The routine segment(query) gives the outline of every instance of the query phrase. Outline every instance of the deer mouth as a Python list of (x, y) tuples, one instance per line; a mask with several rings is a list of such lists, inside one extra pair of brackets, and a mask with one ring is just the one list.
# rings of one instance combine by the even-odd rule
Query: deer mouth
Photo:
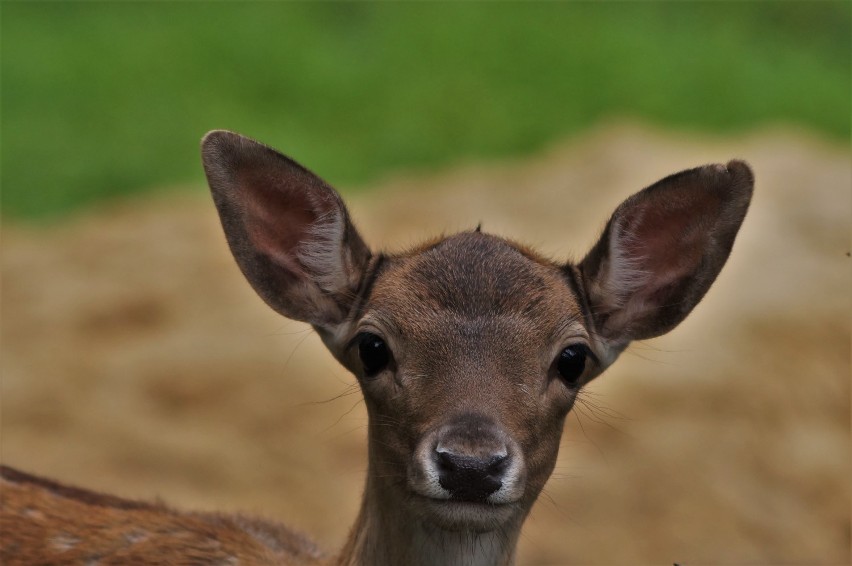
[(445, 530), (458, 531), (487, 532), (501, 529), (519, 515), (519, 507), (517, 503), (493, 503), (485, 501), (469, 501), (451, 498), (447, 499), (437, 498), (413, 493), (414, 504), (423, 520)]

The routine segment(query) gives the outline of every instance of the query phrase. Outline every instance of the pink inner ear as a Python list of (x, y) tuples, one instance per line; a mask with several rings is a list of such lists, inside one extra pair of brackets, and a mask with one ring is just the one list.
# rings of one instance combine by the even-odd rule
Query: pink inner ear
[(626, 256), (634, 259), (634, 266), (644, 274), (646, 283), (639, 292), (647, 297), (689, 275), (697, 269), (712, 237), (711, 230), (717, 218), (722, 203), (718, 196), (709, 191), (703, 191), (697, 195), (692, 194), (687, 198), (678, 198), (675, 194), (660, 195), (661, 199), (667, 197), (665, 202), (652, 201), (637, 207), (622, 219), (623, 251)]
[(311, 200), (309, 193), (294, 182), (288, 186), (287, 180), (260, 173), (248, 172), (239, 176), (237, 180), (240, 194), (244, 196), (245, 225), (248, 237), (258, 251), (268, 256), (276, 263), (295, 274), (304, 274), (304, 270), (297, 258), (297, 249), (301, 241), (306, 237), (309, 229), (322, 213)]

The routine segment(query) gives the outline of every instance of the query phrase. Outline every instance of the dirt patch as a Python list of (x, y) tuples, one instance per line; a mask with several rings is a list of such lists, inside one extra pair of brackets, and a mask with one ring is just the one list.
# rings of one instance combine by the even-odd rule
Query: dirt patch
[[(525, 564), (748, 563), (842, 564), (850, 561), (850, 206), (852, 178), (847, 151), (802, 136), (777, 131), (735, 140), (695, 140), (623, 126), (606, 128), (525, 162), (466, 168), (426, 178), (394, 178), (350, 200), (354, 219), (372, 245), (400, 249), (427, 237), (483, 224), (484, 230), (531, 243), (554, 257), (579, 256), (592, 244), (610, 211), (628, 194), (679, 168), (742, 156), (753, 165), (757, 178), (755, 200), (728, 266), (692, 317), (667, 337), (634, 345), (607, 374), (591, 385), (568, 423), (557, 469), (525, 529), (518, 561)], [(68, 482), (132, 497), (164, 499), (184, 508), (242, 510), (280, 519), (310, 532), (329, 549), (340, 544), (355, 516), (365, 469), (365, 414), (352, 378), (326, 354), (314, 333), (269, 311), (242, 279), (227, 250), (211, 203), (199, 193), (112, 205), (46, 230), (6, 225), (2, 232), (2, 459), (7, 463)]]

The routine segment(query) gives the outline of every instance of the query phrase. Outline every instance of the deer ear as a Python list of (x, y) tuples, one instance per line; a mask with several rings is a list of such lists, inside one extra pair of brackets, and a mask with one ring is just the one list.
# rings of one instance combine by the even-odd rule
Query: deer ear
[(618, 343), (658, 336), (672, 329), (684, 319), (706, 293), (727, 259), (750, 202), (754, 181), (751, 169), (743, 161), (732, 161), (725, 165), (711, 165), (685, 171), (668, 177), (632, 196), (618, 207), (609, 221), (601, 238), (580, 264), (583, 279), (597, 332), (606, 339)]
[(276, 311), (288, 317), (323, 327), (334, 326), (344, 320), (370, 258), (370, 252), (350, 221), (348, 213), (338, 193), (310, 171), (267, 146), (231, 132), (214, 130), (205, 136), (201, 144), (203, 165), (229, 246), (241, 270), (261, 298)]

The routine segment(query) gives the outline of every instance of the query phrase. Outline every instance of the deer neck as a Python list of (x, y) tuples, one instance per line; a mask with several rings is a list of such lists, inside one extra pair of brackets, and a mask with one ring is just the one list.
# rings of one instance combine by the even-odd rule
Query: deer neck
[(452, 531), (440, 528), (426, 522), (399, 500), (398, 491), (386, 477), (377, 472), (371, 464), (360, 512), (347, 541), (336, 562), (340, 566), (390, 565), (433, 566), (500, 566), (513, 564), (516, 545), (523, 519), (490, 532)]

